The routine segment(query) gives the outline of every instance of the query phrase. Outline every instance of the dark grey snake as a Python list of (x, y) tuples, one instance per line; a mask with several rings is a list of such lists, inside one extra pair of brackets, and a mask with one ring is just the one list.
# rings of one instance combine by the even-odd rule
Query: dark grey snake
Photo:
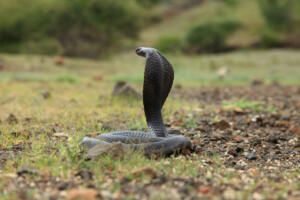
[(176, 135), (168, 134), (162, 118), (161, 110), (168, 95), (172, 87), (174, 76), (174, 72), (172, 66), (164, 56), (157, 50), (153, 48), (141, 47), (136, 49), (136, 53), (141, 56), (146, 57), (146, 64), (144, 74), (143, 97), (144, 110), (148, 127), (150, 131), (148, 132), (126, 131), (121, 131), (108, 133), (99, 135), (95, 138), (84, 137), (82, 142), (85, 147), (89, 149), (99, 144), (103, 144), (107, 145), (116, 142), (120, 142), (127, 146), (132, 148), (135, 150), (142, 150), (145, 155), (168, 155), (181, 150), (184, 148), (190, 148), (191, 144), (190, 140), (182, 136)]

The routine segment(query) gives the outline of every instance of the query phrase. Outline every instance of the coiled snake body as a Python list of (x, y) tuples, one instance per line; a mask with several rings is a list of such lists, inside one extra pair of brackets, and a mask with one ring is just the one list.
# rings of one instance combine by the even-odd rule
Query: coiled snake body
[(101, 143), (107, 145), (116, 142), (120, 142), (129, 147), (131, 147), (135, 150), (142, 150), (145, 155), (167, 155), (185, 148), (190, 148), (191, 144), (190, 140), (182, 136), (176, 135), (168, 134), (162, 118), (161, 110), (168, 95), (172, 87), (174, 76), (174, 72), (172, 66), (164, 56), (157, 50), (153, 48), (143, 47), (136, 48), (136, 53), (141, 56), (146, 57), (146, 64), (144, 74), (143, 97), (144, 110), (149, 131), (150, 132), (126, 131), (121, 131), (108, 133), (99, 135), (95, 138), (84, 137), (82, 142), (85, 147), (89, 149)]

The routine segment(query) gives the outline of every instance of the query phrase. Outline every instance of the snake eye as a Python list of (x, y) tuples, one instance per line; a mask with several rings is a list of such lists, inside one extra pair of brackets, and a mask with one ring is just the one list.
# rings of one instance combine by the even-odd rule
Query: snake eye
[(136, 49), (136, 53), (141, 56), (145, 56), (145, 53), (141, 47), (140, 47)]
[(141, 50), (140, 46), (139, 48), (136, 48), (136, 53), (138, 54)]

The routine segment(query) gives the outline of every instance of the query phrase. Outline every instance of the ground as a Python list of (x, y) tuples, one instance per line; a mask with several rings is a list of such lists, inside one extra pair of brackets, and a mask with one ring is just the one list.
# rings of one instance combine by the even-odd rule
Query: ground
[[(126, 154), (119, 157), (105, 156), (90, 160), (86, 159), (85, 152), (80, 145), (82, 137), (88, 135), (92, 136), (115, 130), (145, 130), (146, 126), (141, 98), (136, 100), (130, 97), (115, 97), (111, 95), (115, 82), (125, 80), (141, 92), (143, 78), (144, 58), (136, 56), (133, 51), (99, 61), (55, 57), (16, 55), (0, 55), (0, 185), (0, 199), (60, 199), (80, 197), (84, 199), (212, 199), (300, 199), (300, 84), (300, 63), (299, 50), (244, 51), (215, 55), (190, 56), (178, 55), (165, 55), (175, 67), (175, 81), (173, 89), (163, 109), (164, 120), (170, 132), (184, 135), (192, 140), (193, 149), (167, 158), (146, 158), (138, 153)], [(220, 68), (227, 68), (229, 72), (222, 77), (217, 73)]]

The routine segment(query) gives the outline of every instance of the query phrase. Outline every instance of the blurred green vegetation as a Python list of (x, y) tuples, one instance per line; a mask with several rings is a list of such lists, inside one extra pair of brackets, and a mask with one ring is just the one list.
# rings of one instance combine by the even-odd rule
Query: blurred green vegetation
[[(29, 0), (25, 1), (19, 0), (0, 1), (0, 52), (12, 53), (55, 54), (77, 57), (87, 57), (96, 58), (100, 56), (105, 56), (117, 51), (132, 48), (138, 44), (149, 46), (154, 46), (164, 52), (176, 53), (181, 52), (192, 53), (199, 52), (219, 52), (233, 48), (247, 48), (300, 47), (300, 2), (296, 0), (259, 0), (255, 1), (239, 0), (188, 0), (184, 1), (176, 0), (82, 0)], [(233, 25), (226, 29), (226, 25)]]
[[(143, 23), (146, 19), (146, 8), (135, 0), (129, 0), (125, 1), (121, 0), (87, 0), (43, 0), (45, 1), (33, 0), (24, 1), (22, 0), (14, 0), (10, 1), (0, 1), (0, 31), (1, 51), (16, 53), (22, 52), (31, 53), (43, 53), (47, 54), (60, 53), (69, 56), (76, 56), (93, 57), (106, 52), (111, 47), (119, 46), (123, 39), (130, 38), (137, 38), (138, 34), (142, 27)], [(143, 5), (149, 1), (144, 0)]]
[(300, 19), (299, 12), (300, 2), (296, 0), (259, 0), (258, 3), (262, 14), (267, 25), (262, 29), (261, 36), (261, 45), (265, 47), (294, 46), (299, 47), (300, 45)]
[(226, 47), (225, 48), (227, 38), (233, 33), (241, 27), (240, 23), (236, 21), (233, 21), (227, 20), (225, 21), (218, 21), (206, 22), (202, 24), (196, 26), (191, 29), (187, 34), (187, 40), (189, 48), (190, 51), (195, 52), (217, 52), (224, 51)]
[(278, 30), (289, 29), (292, 24), (292, 12), (291, 12), (294, 1), (288, 0), (259, 0), (258, 2), (262, 13), (267, 23), (267, 25), (273, 29)]
[[(172, 34), (172, 39), (177, 37), (177, 41), (181, 41), (181, 45), (176, 47), (187, 53), (207, 53), (222, 52), (237, 49), (262, 48), (284, 47), (291, 48), (300, 48), (300, 1), (294, 0), (259, 0), (255, 1), (237, 0), (216, 0), (204, 1), (198, 5), (191, 8), (187, 11), (179, 12), (170, 18), (165, 20), (161, 25), (145, 31), (142, 36), (143, 40), (151, 45), (151, 40), (156, 40), (155, 46), (165, 52), (169, 49), (170, 54), (174, 52), (175, 47), (169, 48), (164, 47), (170, 45), (165, 38), (160, 36), (168, 33)], [(229, 28), (225, 28), (228, 24)]]
[(179, 37), (171, 35), (168, 35), (160, 37), (154, 46), (156, 48), (165, 53), (177, 53), (181, 52), (181, 51), (183, 47), (183, 42)]

